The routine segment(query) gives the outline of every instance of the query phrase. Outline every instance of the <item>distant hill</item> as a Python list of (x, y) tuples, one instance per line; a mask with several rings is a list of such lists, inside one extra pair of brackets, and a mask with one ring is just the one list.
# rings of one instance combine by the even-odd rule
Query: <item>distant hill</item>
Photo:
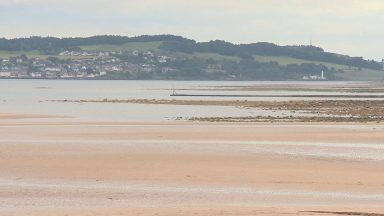
[[(0, 39), (0, 58), (17, 55), (23, 53), (31, 57), (57, 56), (60, 52), (71, 50), (85, 50), (108, 51), (131, 52), (136, 50), (141, 52), (146, 51), (153, 51), (159, 54), (166, 54), (189, 62), (178, 62), (167, 65), (180, 71), (184, 74), (176, 77), (180, 79), (237, 79), (296, 80), (306, 75), (317, 74), (324, 70), (330, 79), (337, 80), (379, 80), (384, 78), (383, 66), (381, 62), (327, 52), (321, 48), (313, 46), (281, 46), (271, 43), (262, 42), (249, 44), (235, 44), (219, 40), (200, 42), (174, 35), (158, 35), (152, 36), (144, 35), (135, 37), (115, 36), (97, 36), (85, 38), (71, 38), (37, 37), (10, 39)], [(195, 70), (201, 70), (217, 72), (202, 78)], [(198, 68), (191, 64), (196, 64)]]

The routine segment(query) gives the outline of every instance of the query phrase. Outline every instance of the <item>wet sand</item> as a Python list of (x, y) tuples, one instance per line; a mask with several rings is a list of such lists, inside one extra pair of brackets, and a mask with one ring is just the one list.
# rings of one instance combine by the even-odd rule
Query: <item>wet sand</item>
[(45, 122), (41, 119), (34, 121), (0, 122), (0, 215), (30, 215), (34, 216), (57, 215), (79, 216), (88, 215), (253, 215), (369, 215), (368, 213), (384, 214), (384, 124), (268, 124), (172, 122), (59, 122)]
[(68, 118), (70, 117), (54, 115), (49, 115), (31, 114), (20, 114), (4, 113), (0, 113), (0, 120), (13, 119), (40, 119), (57, 118)]

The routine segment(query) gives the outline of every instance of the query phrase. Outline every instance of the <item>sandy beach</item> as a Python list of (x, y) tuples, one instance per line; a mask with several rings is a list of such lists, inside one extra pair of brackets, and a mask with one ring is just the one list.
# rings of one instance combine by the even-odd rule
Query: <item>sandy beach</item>
[(0, 113), (0, 120), (4, 120), (8, 119), (12, 120), (17, 119), (40, 119), (57, 118), (66, 118), (68, 117), (55, 115), (50, 115), (32, 114), (20, 114), (4, 113)]
[(190, 1), (156, 0), (0, 0), (1, 31), (0, 36), (0, 216), (384, 216), (384, 27), (384, 0), (196, 0)]
[[(381, 145), (384, 139), (384, 124), (269, 124), (172, 122), (60, 122), (60, 120), (47, 122), (35, 116), (37, 121), (1, 121), (0, 129), (0, 215), (64, 215), (217, 215), (371, 215), (384, 215), (384, 149)], [(8, 117), (17, 119), (17, 114)]]

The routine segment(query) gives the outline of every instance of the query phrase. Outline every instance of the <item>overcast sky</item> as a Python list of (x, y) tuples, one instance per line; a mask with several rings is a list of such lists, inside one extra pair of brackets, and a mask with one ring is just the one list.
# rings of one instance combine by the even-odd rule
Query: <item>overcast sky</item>
[(145, 34), (176, 34), (200, 41), (206, 41), (214, 39), (221, 39), (236, 43), (246, 43), (264, 41), (276, 43), (281, 45), (292, 44), (309, 44), (311, 39), (314, 45), (322, 47), (328, 51), (381, 60), (384, 56), (384, 0), (0, 0), (0, 37), (10, 38), (31, 36), (31, 35), (64, 37), (71, 36), (87, 36), (103, 34), (114, 34), (131, 36)]

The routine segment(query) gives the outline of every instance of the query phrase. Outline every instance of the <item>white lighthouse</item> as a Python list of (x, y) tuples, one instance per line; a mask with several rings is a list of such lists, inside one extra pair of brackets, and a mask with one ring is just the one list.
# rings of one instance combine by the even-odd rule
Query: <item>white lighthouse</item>
[(322, 69), (321, 76), (321, 80), (326, 80), (326, 77), (324, 75), (324, 71)]

